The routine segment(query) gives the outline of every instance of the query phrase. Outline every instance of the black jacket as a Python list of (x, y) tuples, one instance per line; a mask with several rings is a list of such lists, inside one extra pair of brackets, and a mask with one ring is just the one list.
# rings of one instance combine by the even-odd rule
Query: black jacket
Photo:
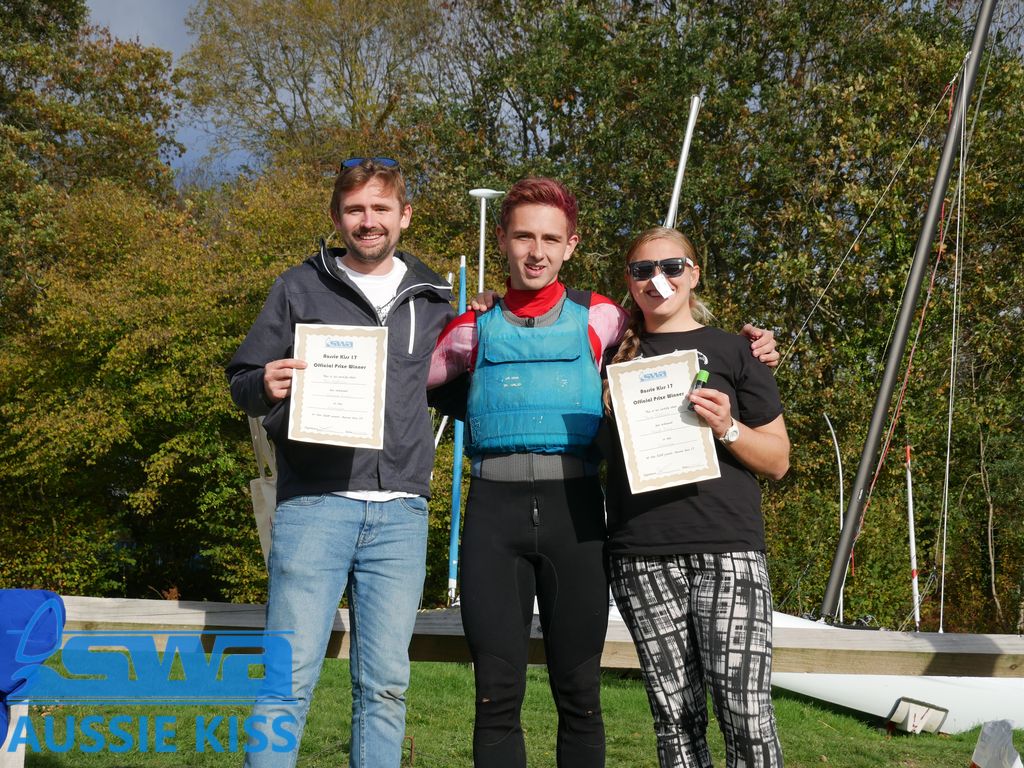
[(294, 327), (298, 322), (366, 326), (380, 325), (375, 309), (334, 261), (345, 250), (321, 248), (320, 252), (280, 276), (273, 285), (265, 305), (226, 369), (234, 402), (251, 416), (265, 415), (264, 426), (276, 449), (278, 502), (294, 496), (342, 491), (373, 490), (401, 491), (427, 496), (434, 455), (433, 437), (425, 387), (431, 355), (439, 334), (454, 314), (450, 304), (451, 286), (416, 258), (404, 252), (395, 252), (408, 268), (385, 324), (388, 328), (388, 358), (383, 449), (343, 448), (288, 440), (289, 398), (270, 406), (264, 397), (263, 368), (268, 362), (293, 356)]

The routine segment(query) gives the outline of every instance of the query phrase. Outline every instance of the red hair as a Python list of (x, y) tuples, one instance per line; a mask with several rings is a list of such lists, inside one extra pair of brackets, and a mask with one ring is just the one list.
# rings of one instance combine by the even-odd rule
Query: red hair
[(576, 197), (561, 181), (547, 177), (527, 177), (515, 183), (506, 194), (501, 204), (500, 219), (502, 228), (507, 229), (509, 219), (513, 210), (519, 206), (532, 204), (549, 206), (561, 210), (567, 219), (569, 237), (576, 233), (578, 218), (578, 205)]

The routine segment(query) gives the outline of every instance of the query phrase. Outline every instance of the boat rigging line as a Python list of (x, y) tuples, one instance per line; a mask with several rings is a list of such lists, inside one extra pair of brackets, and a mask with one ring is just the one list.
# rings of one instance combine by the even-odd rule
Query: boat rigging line
[[(959, 337), (962, 295), (960, 291), (963, 266), (963, 227), (965, 192), (966, 132), (962, 127), (961, 132), (959, 174), (956, 192), (956, 233), (954, 238), (955, 246), (953, 250), (953, 299), (952, 303), (953, 317), (950, 345), (949, 386), (947, 417), (946, 452), (942, 500), (942, 533), (940, 581), (939, 620), (938, 632), (944, 632), (944, 619), (946, 562), (946, 549), (948, 529), (949, 488), (952, 460), (952, 434), (959, 353)], [(960, 111), (961, 118), (966, 123), (966, 104), (964, 109)]]
[[(886, 437), (884, 447), (874, 471), (862, 513), (858, 522), (857, 535), (859, 535), (864, 515), (870, 503), (874, 488), (888, 453), (892, 435), (900, 416), (904, 397), (908, 383), (914, 357), (922, 331), (924, 321), (934, 290), (937, 269), (943, 252), (948, 228), (953, 213), (952, 208), (947, 217), (943, 202), (943, 213), (939, 222), (939, 244), (926, 298), (923, 305), (917, 332), (911, 345), (903, 383), (897, 401), (895, 412)], [(949, 82), (925, 122), (924, 126), (910, 149), (904, 157), (892, 178), (859, 232), (854, 242), (830, 279), (829, 286), (833, 282), (872, 218), (882, 203), (886, 194), (900, 174), (911, 153), (920, 142), (932, 119), (944, 100), (948, 97), (950, 106), (947, 112), (947, 119), (951, 119), (953, 110), (955, 86), (962, 76), (963, 67)], [(894, 317), (882, 354), (886, 353), (891, 345), (898, 318)], [(842, 515), (845, 508), (842, 497), (842, 473), (840, 468), (840, 516), (839, 531), (843, 529)], [(837, 617), (842, 622), (842, 590), (840, 590)], [(903, 298), (907, 295), (909, 275), (903, 289)], [(827, 286), (814, 308), (822, 301), (828, 290)], [(814, 311), (813, 307), (803, 327), (807, 325)], [(850, 561), (852, 570), (854, 550), (851, 549)]]
[(830, 277), (818, 298), (813, 305), (785, 354), (774, 372), (782, 370), (796, 348), (812, 317), (819, 307), (847, 261), (855, 250), (861, 238), (885, 199), (892, 186), (899, 177), (913, 152), (921, 142), (936, 113), (948, 94), (962, 74), (962, 66), (960, 71), (948, 82), (925, 121), (917, 137), (898, 165), (888, 183), (842, 258)]
[(819, 614), (826, 620), (833, 620), (864, 507), (867, 501), (868, 478), (880, 452), (880, 439), (896, 381), (899, 365), (905, 350), (918, 293), (920, 289), (949, 180), (954, 156), (962, 138), (960, 115), (966, 111), (977, 75), (996, 0), (983, 0), (963, 78), (961, 98), (957, 103), (956, 113), (946, 137), (928, 206), (915, 249), (907, 291), (900, 309), (896, 334), (888, 355), (880, 389), (877, 396), (845, 519), (846, 523), (839, 541)]

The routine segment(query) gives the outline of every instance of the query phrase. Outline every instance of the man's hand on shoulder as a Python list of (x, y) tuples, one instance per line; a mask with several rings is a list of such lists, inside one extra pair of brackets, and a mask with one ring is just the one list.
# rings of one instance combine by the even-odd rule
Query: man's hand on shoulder
[(780, 357), (773, 331), (758, 328), (747, 322), (741, 330), (741, 334), (751, 340), (751, 352), (758, 360), (771, 368), (775, 368), (779, 363)]
[(268, 404), (275, 404), (286, 398), (290, 392), (293, 368), (301, 370), (307, 368), (307, 362), (297, 359), (289, 358), (272, 361), (264, 366), (264, 393)]

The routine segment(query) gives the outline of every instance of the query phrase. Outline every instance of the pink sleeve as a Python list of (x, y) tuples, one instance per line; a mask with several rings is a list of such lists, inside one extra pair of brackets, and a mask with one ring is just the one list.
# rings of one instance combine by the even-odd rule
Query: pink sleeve
[(628, 325), (629, 317), (628, 313), (617, 304), (606, 297), (596, 293), (592, 295), (588, 321), (589, 327), (589, 336), (596, 363), (599, 369), (602, 363), (604, 352), (607, 348), (619, 342)]
[(461, 374), (472, 370), (476, 354), (477, 342), (476, 315), (470, 310), (451, 321), (441, 334), (432, 354), (427, 384), (427, 388), (433, 388), (457, 378)]

